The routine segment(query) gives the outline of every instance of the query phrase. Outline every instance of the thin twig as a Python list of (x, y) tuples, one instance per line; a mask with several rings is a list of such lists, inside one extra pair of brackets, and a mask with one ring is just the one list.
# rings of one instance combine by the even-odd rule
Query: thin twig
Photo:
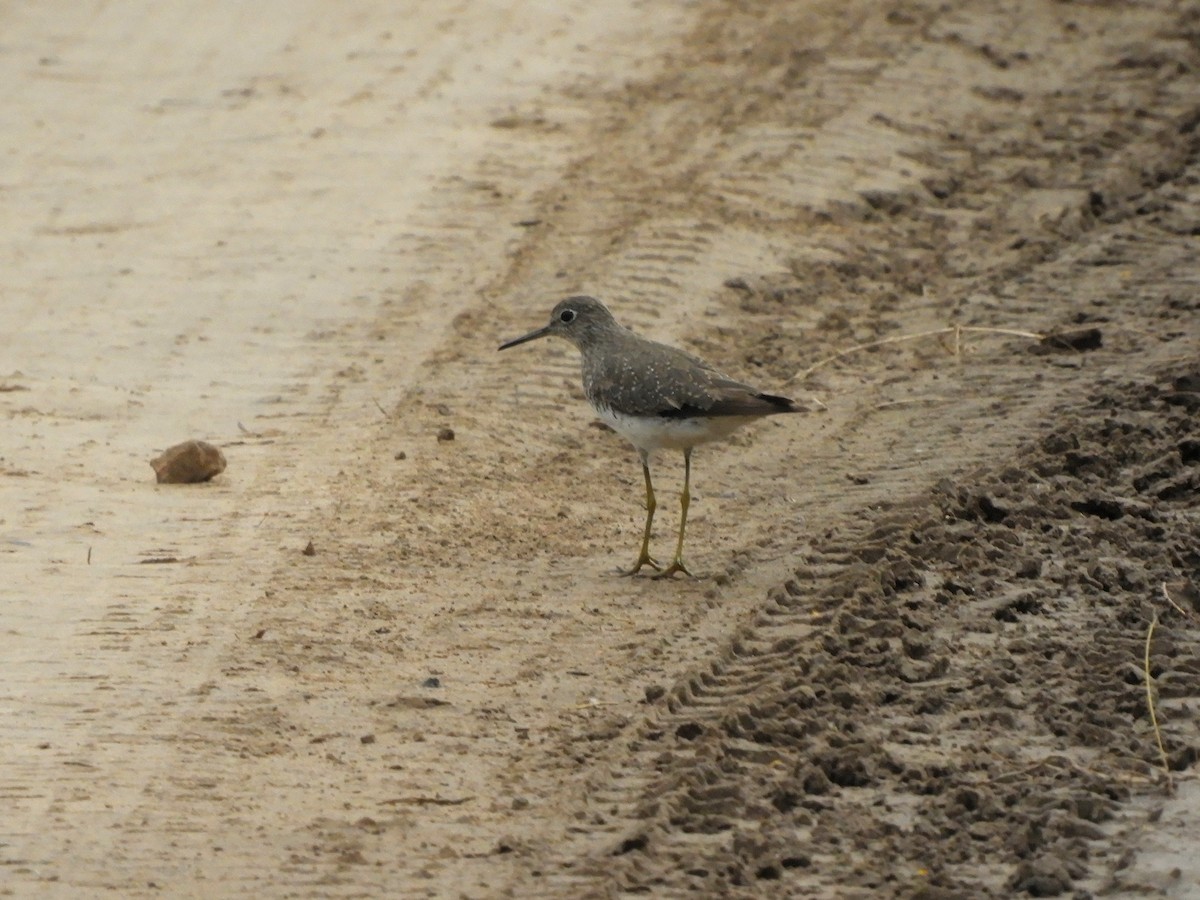
[(1143, 663), (1147, 702), (1150, 718), (1160, 755), (1163, 768), (1166, 775), (1167, 788), (1169, 793), (1173, 791), (1173, 781), (1167, 755), (1162, 738), (1155, 707), (1150, 669), (1150, 653), (1153, 634), (1158, 621), (1157, 613), (1154, 613), (1146, 637)]
[(607, 700), (600, 700), (596, 698), (589, 698), (587, 701), (574, 705), (571, 709), (578, 711), (590, 709), (596, 709), (602, 706), (615, 705), (619, 701)]
[(1165, 581), (1161, 584), (1161, 591), (1166, 601), (1177, 611), (1187, 618), (1194, 618), (1194, 615), (1182, 607), (1171, 597)]
[(874, 408), (875, 411), (900, 407), (931, 403), (944, 402), (944, 398), (932, 397), (916, 397), (912, 398), (905, 398), (879, 403)]
[(429, 806), (459, 806), (475, 800), (474, 796), (468, 796), (452, 798), (445, 798), (438, 796), (414, 796), (412, 797), (401, 797), (377, 801), (383, 805), (391, 805), (395, 806), (404, 805)]
[(961, 335), (965, 332), (998, 334), (1025, 338), (1042, 341), (1046, 336), (1039, 333), (1012, 329), (975, 326), (955, 325), (937, 329), (886, 338), (853, 346), (819, 361), (808, 368), (792, 376), (789, 382), (808, 377), (816, 370), (844, 357), (862, 350), (910, 341), (933, 336), (954, 335), (954, 345), (953, 355), (958, 358), (961, 353)]
[[(1087, 767), (1065, 757), (1047, 757), (1023, 768), (1007, 772), (973, 783), (977, 785), (987, 785), (1006, 782), (1015, 777), (1027, 775), (1045, 767), (1055, 771), (1072, 771), (1103, 780), (1111, 780), (1115, 779), (1134, 784), (1152, 784), (1153, 779), (1127, 772), (1107, 772)], [(1144, 760), (1129, 758), (1129, 762), (1144, 766)], [(1061, 759), (1065, 766), (1058, 763), (1057, 759)]]

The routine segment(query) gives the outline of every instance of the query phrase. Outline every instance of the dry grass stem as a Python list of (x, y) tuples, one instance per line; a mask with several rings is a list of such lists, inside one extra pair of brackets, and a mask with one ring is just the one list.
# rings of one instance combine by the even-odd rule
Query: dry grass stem
[(788, 379), (788, 383), (807, 377), (817, 370), (837, 360), (860, 351), (888, 345), (902, 343), (930, 337), (953, 336), (952, 355), (957, 359), (961, 358), (963, 333), (984, 333), (1020, 337), (1038, 341), (1045, 339), (1046, 335), (1034, 332), (1012, 329), (977, 326), (967, 326), (956, 325), (943, 328), (886, 338), (853, 346), (819, 361)]
[(1196, 617), (1193, 614), (1181, 606), (1172, 598), (1165, 582), (1161, 584), (1161, 591), (1164, 598), (1170, 606), (1187, 618), (1192, 619)]
[[(1152, 784), (1153, 779), (1130, 772), (1112, 771), (1103, 771), (1088, 767), (1061, 756), (1050, 756), (1022, 768), (1001, 773), (973, 784), (980, 786), (1007, 783), (1016, 778), (1029, 776), (1041, 770), (1048, 770), (1058, 772), (1073, 772), (1105, 781), (1114, 780), (1132, 784)], [(1146, 764), (1143, 760), (1129, 758), (1128, 763), (1142, 767)]]
[(1147, 704), (1150, 718), (1160, 755), (1161, 761), (1166, 777), (1167, 789), (1169, 793), (1173, 791), (1173, 781), (1167, 755), (1163, 741), (1155, 706), (1152, 679), (1150, 672), (1150, 652), (1153, 634), (1158, 621), (1156, 613), (1152, 619), (1147, 632), (1144, 651), (1143, 670), (1145, 680)]

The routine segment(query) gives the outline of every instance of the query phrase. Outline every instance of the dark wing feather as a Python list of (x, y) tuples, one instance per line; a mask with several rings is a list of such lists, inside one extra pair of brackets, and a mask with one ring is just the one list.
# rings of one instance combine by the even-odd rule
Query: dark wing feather
[(676, 410), (659, 412), (662, 417), (686, 417), (699, 415), (712, 416), (760, 416), (803, 411), (789, 398), (759, 392), (748, 386), (737, 382), (727, 381), (715, 398), (706, 407), (685, 404)]

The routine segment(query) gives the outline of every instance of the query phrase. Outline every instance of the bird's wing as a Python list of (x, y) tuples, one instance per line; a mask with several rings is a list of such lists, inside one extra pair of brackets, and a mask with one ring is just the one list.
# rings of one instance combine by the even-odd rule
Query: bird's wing
[(728, 377), (697, 357), (666, 345), (656, 345), (661, 352), (655, 353), (653, 364), (636, 366), (631, 363), (632, 354), (609, 353), (602, 362), (592, 366), (590, 376), (585, 372), (588, 393), (610, 397), (617, 411), (630, 415), (682, 418), (700, 415), (713, 416), (760, 416), (799, 410), (786, 398), (762, 393), (750, 386)]

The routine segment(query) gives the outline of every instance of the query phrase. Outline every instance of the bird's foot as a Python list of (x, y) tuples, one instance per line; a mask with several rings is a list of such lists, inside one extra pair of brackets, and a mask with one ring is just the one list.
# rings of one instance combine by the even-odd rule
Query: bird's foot
[(677, 573), (681, 573), (689, 578), (695, 577), (685, 566), (681, 558), (677, 557), (668, 567), (652, 576), (655, 580), (660, 579), (670, 578)]
[(662, 566), (647, 553), (643, 552), (635, 563), (631, 569), (619, 572), (622, 577), (629, 577), (635, 575), (641, 570), (643, 566), (648, 566), (657, 571), (661, 570)]

